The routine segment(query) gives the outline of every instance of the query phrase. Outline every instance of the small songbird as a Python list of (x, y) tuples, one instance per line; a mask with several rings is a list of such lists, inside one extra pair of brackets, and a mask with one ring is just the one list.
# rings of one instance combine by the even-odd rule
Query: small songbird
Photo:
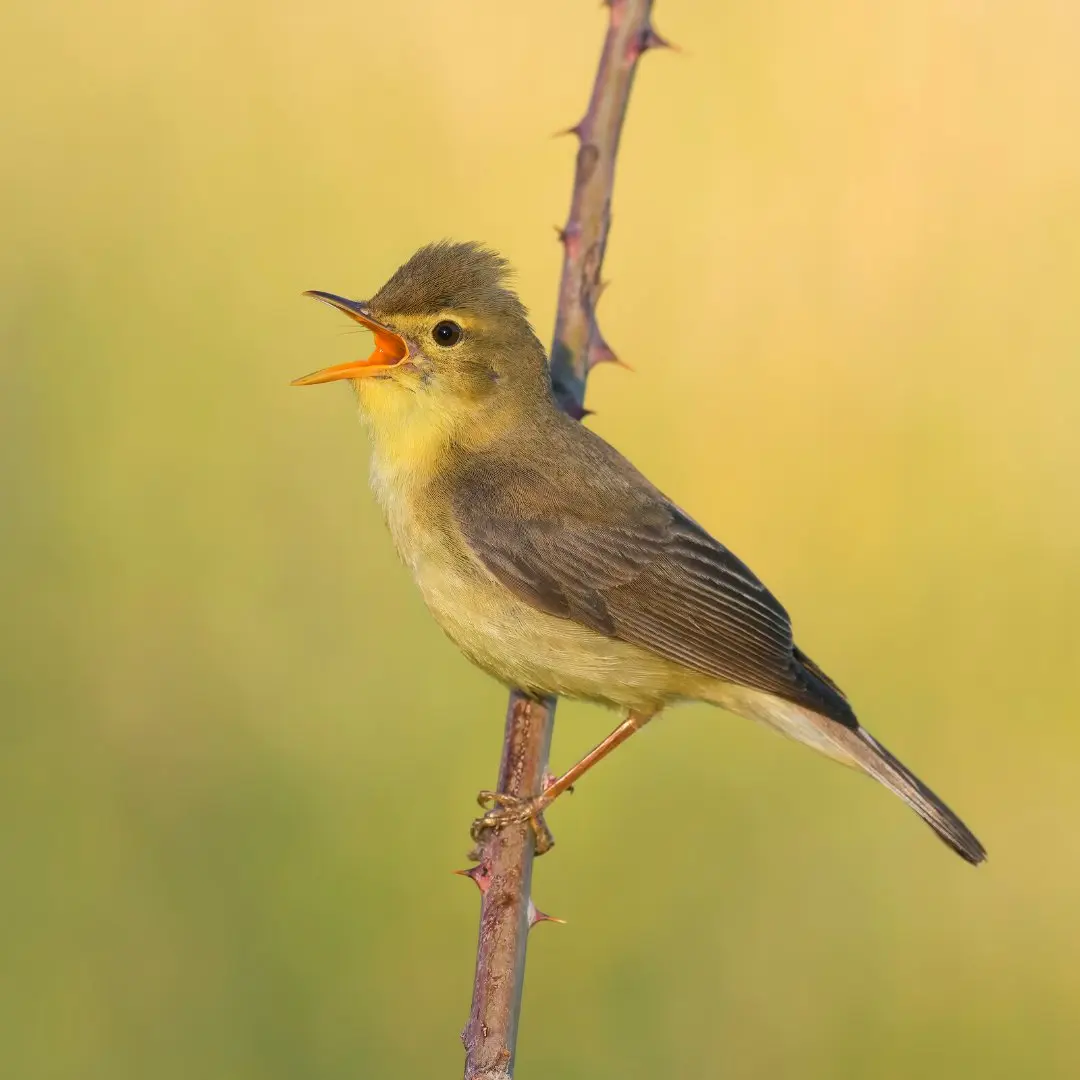
[(953, 850), (974, 865), (986, 858), (983, 846), (955, 814), (863, 728), (839, 687), (794, 644), (789, 615), (748, 567), (663, 494), (603, 439), (561, 411), (553, 397), (546, 354), (518, 297), (507, 285), (508, 264), (479, 244), (440, 242), (418, 250), (366, 304), (323, 292), (307, 293), (339, 309), (374, 334), (375, 350), (367, 359), (330, 367), (294, 381), (296, 386), (350, 379), (372, 440), (371, 482), (395, 543), (437, 622), (468, 658), (504, 683), (536, 696), (559, 695), (596, 701), (622, 710), (626, 717), (609, 737), (532, 801), (492, 795), (483, 826), (532, 820), (588, 769), (671, 703), (700, 699), (757, 721), (873, 777), (904, 800)]

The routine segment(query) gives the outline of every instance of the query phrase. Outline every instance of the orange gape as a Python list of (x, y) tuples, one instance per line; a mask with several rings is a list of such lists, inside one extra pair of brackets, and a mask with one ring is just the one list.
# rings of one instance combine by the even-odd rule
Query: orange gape
[(362, 378), (385, 370), (403, 361), (408, 355), (408, 348), (404, 340), (397, 334), (371, 317), (360, 304), (329, 293), (312, 290), (304, 294), (321, 300), (343, 311), (353, 319), (373, 332), (375, 339), (375, 349), (367, 359), (342, 364), (322, 369), (293, 381), (291, 385), (299, 386), (316, 384), (345, 379)]

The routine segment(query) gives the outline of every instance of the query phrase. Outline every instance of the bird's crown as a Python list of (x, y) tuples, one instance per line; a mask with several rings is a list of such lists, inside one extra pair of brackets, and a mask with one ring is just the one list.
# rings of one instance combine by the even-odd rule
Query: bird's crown
[(458, 243), (444, 240), (422, 247), (404, 263), (369, 301), (370, 310), (385, 316), (402, 315), (432, 315), (447, 311), (467, 311), (480, 316), (507, 315), (526, 318), (526, 311), (518, 297), (507, 285), (512, 272), (508, 262), (496, 252), (476, 242)]

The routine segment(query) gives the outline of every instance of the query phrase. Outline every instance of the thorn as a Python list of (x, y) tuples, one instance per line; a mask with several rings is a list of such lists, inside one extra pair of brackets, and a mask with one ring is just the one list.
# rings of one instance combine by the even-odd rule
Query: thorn
[(587, 357), (587, 366), (590, 371), (599, 364), (606, 363), (614, 363), (627, 370), (633, 370), (626, 362), (620, 359), (603, 339), (598, 337), (589, 345)]
[(566, 920), (548, 914), (539, 910), (530, 897), (528, 907), (528, 920), (530, 928), (542, 922), (549, 922), (564, 925), (566, 924)]
[(544, 922), (548, 922), (560, 925), (567, 925), (567, 920), (562, 918), (553, 916), (537, 910), (535, 919), (533, 921), (532, 925)]
[(568, 254), (573, 255), (577, 248), (581, 233), (581, 227), (580, 222), (570, 221), (563, 227), (556, 226), (556, 232), (559, 240), (567, 250)]
[(580, 225), (568, 223), (566, 226), (554, 226), (558, 241), (565, 246), (574, 242), (580, 235)]
[(552, 138), (558, 138), (568, 136), (574, 136), (581, 140), (583, 133), (584, 119), (567, 128), (559, 130), (552, 134)]
[(660, 48), (676, 51), (681, 51), (681, 49), (663, 37), (649, 24), (641, 38), (641, 51)]
[(491, 872), (490, 865), (482, 862), (471, 868), (452, 871), (456, 875), (466, 877), (472, 880), (480, 890), (484, 894), (489, 887), (491, 882)]
[(588, 416), (595, 415), (594, 411), (586, 408), (576, 401), (570, 401), (563, 404), (564, 411), (574, 419), (578, 421), (582, 421)]
[(651, 25), (647, 25), (636, 38), (632, 39), (627, 48), (627, 59), (632, 63), (638, 60), (642, 54), (651, 49), (665, 48), (680, 51), (675, 46), (660, 35)]

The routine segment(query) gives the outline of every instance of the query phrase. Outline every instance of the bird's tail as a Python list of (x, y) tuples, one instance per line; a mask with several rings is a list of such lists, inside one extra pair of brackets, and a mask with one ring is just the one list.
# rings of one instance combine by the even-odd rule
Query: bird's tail
[(848, 707), (842, 721), (831, 719), (820, 712), (767, 693), (713, 681), (701, 696), (736, 713), (763, 722), (783, 734), (845, 764), (864, 771), (897, 795), (925, 821), (943, 841), (969, 863), (978, 864), (986, 858), (985, 849), (955, 813), (860, 725)]
[(931, 790), (926, 786), (904, 765), (862, 727), (850, 729), (824, 719), (828, 726), (830, 739), (842, 746), (855, 765), (873, 777), (901, 798), (931, 827), (938, 837), (969, 863), (976, 865), (986, 860), (986, 852), (983, 846), (958, 816)]

